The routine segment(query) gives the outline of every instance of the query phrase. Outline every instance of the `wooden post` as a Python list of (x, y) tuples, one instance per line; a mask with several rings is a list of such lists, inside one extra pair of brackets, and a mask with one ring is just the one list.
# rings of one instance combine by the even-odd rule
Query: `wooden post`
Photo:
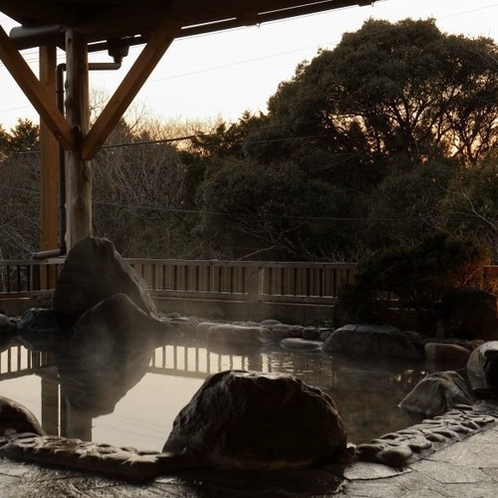
[(82, 144), (89, 127), (89, 96), (88, 73), (88, 53), (87, 44), (84, 36), (71, 29), (66, 30), (66, 117), (76, 139), (76, 147), (72, 150), (66, 150), (65, 156), (66, 164), (65, 168), (66, 184), (66, 230), (65, 239), (68, 252), (80, 240), (92, 232), (92, 183), (91, 162), (82, 160)]
[[(58, 225), (57, 221), (58, 207), (58, 142), (42, 118), (40, 124), (40, 144), (41, 194), (40, 217), (41, 238), (40, 239), (40, 250), (45, 250), (56, 249), (58, 244)], [(56, 86), (55, 82), (56, 72), (56, 46), (45, 46), (40, 48), (40, 81), (54, 103), (56, 99)]]
[[(40, 251), (52, 250), (58, 248), (58, 185), (59, 181), (58, 166), (58, 141), (42, 118), (40, 123)], [(40, 50), (40, 82), (47, 92), (51, 101), (55, 102), (56, 98), (56, 46), (42, 46)], [(55, 287), (57, 278), (55, 268), (42, 266), (41, 280), (50, 289)]]

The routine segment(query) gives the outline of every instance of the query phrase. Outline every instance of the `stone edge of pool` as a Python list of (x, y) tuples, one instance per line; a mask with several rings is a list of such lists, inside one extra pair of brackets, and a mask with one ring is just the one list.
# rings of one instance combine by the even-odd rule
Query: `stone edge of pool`
[[(204, 466), (190, 455), (137, 450), (129, 447), (120, 447), (77, 439), (29, 433), (19, 433), (0, 437), (0, 456), (15, 461), (29, 462), (63, 469), (88, 472), (95, 474), (136, 482), (150, 481), (161, 476), (170, 476), (185, 470), (197, 468)], [(355, 462), (371, 462), (381, 464), (397, 472), (418, 460), (477, 433), (496, 426), (498, 422), (498, 405), (491, 403), (484, 403), (473, 407), (467, 406), (450, 410), (443, 415), (428, 419), (398, 431), (386, 434), (356, 447), (354, 456), (350, 462), (338, 464), (344, 468), (354, 466)]]

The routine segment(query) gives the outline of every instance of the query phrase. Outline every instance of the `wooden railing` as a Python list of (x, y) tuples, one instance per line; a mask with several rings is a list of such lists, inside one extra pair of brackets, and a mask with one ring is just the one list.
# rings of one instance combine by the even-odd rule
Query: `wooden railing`
[(129, 264), (146, 280), (153, 295), (157, 297), (188, 298), (244, 302), (271, 301), (294, 303), (321, 304), (330, 303), (336, 300), (340, 288), (344, 283), (353, 281), (356, 265), (351, 263), (264, 262), (202, 261), (128, 259)]
[(52, 292), (55, 288), (58, 276), (62, 268), (64, 261), (63, 257), (57, 259), (41, 261), (31, 260), (0, 260), (0, 297), (23, 297), (43, 293)]
[[(147, 283), (153, 296), (157, 298), (198, 299), (246, 302), (273, 301), (295, 303), (320, 304), (330, 303), (336, 300), (340, 288), (344, 283), (353, 281), (356, 265), (351, 263), (256, 262), (164, 260), (146, 259), (127, 259), (128, 263), (142, 276)], [(35, 295), (39, 293), (53, 291), (64, 260), (59, 258), (44, 261), (20, 260), (0, 261), (0, 298)]]
[[(334, 306), (343, 285), (354, 281), (356, 268), (355, 263), (260, 262), (221, 261), (213, 260), (167, 260), (134, 258), (126, 260), (145, 280), (159, 309), (168, 312), (174, 310), (185, 313), (197, 313), (203, 316), (213, 310), (213, 303), (223, 304), (223, 310), (217, 314), (226, 313), (228, 318), (240, 317), (245, 319), (240, 306), (244, 307), (248, 317), (278, 317), (273, 313), (279, 309), (282, 317), (290, 317), (289, 305), (296, 314), (299, 310), (307, 313), (311, 306), (315, 313)], [(63, 257), (42, 261), (24, 260), (0, 261), (0, 304), (8, 299), (50, 296), (55, 288), (58, 276), (64, 263)], [(498, 274), (498, 266), (487, 266), (487, 274)], [(293, 320), (305, 320), (304, 314), (294, 316)], [(238, 305), (237, 313), (230, 315), (230, 311), (235, 311)], [(201, 307), (193, 308), (194, 303)]]

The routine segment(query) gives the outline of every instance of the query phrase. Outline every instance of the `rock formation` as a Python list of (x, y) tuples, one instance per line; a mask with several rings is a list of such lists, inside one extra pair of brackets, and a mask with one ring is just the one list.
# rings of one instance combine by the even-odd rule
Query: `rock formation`
[(208, 465), (227, 469), (256, 470), (308, 467), (321, 462), (332, 460), (345, 452), (347, 436), (334, 401), (320, 389), (306, 385), (291, 375), (268, 375), (244, 371), (225, 371), (208, 378), (191, 400), (181, 411), (174, 421), (173, 428), (162, 450), (174, 453), (191, 452)]

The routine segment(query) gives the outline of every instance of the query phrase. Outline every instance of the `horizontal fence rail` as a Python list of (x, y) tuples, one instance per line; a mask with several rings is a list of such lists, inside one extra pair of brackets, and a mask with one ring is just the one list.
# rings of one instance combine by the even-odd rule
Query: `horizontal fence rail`
[(129, 264), (141, 275), (148, 284), (154, 296), (161, 297), (232, 300), (244, 302), (273, 301), (296, 303), (325, 304), (336, 300), (342, 284), (353, 282), (356, 263), (313, 263), (291, 262), (244, 262), (203, 260), (199, 261), (171, 260), (128, 259)]
[(0, 260), (0, 297), (9, 297), (17, 295), (19, 297), (34, 295), (38, 293), (51, 292), (55, 289), (56, 283), (64, 262), (64, 258), (58, 258), (55, 260), (42, 261), (30, 260)]
[[(353, 263), (272, 262), (250, 262), (207, 260), (187, 260), (130, 258), (126, 260), (143, 278), (149, 286), (152, 297), (158, 300), (174, 299), (178, 300), (217, 301), (237, 303), (293, 304), (321, 306), (335, 304), (341, 288), (344, 284), (354, 282), (357, 265)], [(35, 297), (41, 295), (50, 295), (56, 287), (57, 280), (64, 263), (64, 258), (54, 258), (46, 260), (0, 260), (0, 300), (21, 297)], [(498, 266), (486, 266), (487, 273), (498, 275)]]
[[(350, 263), (255, 262), (220, 261), (206, 260), (167, 260), (134, 258), (126, 260), (147, 283), (154, 297), (160, 297), (233, 300), (238, 301), (279, 301), (321, 303), (336, 299), (340, 288), (344, 283), (353, 281), (356, 264)], [(64, 262), (63, 257), (44, 261), (22, 260), (10, 260), (0, 261), (0, 298), (34, 294), (46, 291), (53, 291)]]

